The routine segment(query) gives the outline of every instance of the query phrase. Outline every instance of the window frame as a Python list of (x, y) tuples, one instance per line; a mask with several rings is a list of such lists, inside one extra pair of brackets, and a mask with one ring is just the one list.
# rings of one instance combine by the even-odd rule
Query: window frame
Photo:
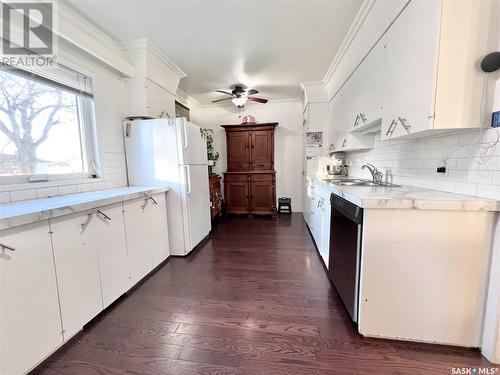
[[(47, 187), (63, 185), (74, 183), (93, 182), (97, 182), (102, 177), (101, 170), (101, 156), (98, 145), (98, 137), (95, 112), (95, 93), (88, 95), (79, 95), (75, 93), (77, 100), (77, 107), (80, 132), (80, 141), (82, 156), (83, 167), (84, 171), (77, 173), (53, 174), (41, 174), (0, 176), (0, 186), (16, 185), (23, 188), (33, 188), (33, 185), (46, 184)], [(88, 77), (94, 82), (95, 75), (64, 59), (59, 59), (61, 65)], [(52, 81), (54, 86), (64, 90), (64, 85), (57, 82), (42, 78), (38, 81), (49, 85)], [(82, 107), (86, 108), (82, 112)]]

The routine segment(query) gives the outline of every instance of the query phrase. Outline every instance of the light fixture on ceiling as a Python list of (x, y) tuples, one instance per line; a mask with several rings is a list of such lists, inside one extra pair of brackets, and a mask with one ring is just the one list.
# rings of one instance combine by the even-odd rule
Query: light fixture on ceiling
[(245, 104), (247, 100), (246, 96), (240, 96), (232, 98), (232, 102), (236, 107), (240, 108), (244, 107)]

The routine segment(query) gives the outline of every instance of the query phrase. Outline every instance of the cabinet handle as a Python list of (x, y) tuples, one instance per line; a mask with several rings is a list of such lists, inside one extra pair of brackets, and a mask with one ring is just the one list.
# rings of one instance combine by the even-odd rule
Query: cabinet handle
[(158, 205), (158, 202), (150, 195), (146, 195), (144, 203), (144, 204), (140, 207), (144, 210), (147, 205), (150, 199), (155, 205)]
[(88, 215), (88, 216), (85, 222), (81, 224), (82, 228), (81, 232), (79, 233), (83, 234), (87, 228), (90, 223), (92, 219), (95, 215), (97, 213), (97, 209), (93, 209)]
[(367, 120), (366, 116), (362, 113), (359, 114), (360, 118), (364, 124), (365, 125), (367, 124)]
[(358, 124), (358, 120), (359, 122), (360, 115), (358, 114), (355, 119), (353, 127), (356, 127)]
[(386, 136), (388, 136), (392, 135), (394, 131), (396, 126), (397, 126), (397, 122), (394, 118), (391, 123), (386, 133)]
[(411, 126), (407, 121), (405, 118), (399, 117), (398, 118), (398, 119), (405, 130), (409, 133), (410, 133)]
[(107, 220), (111, 221), (111, 218), (99, 209), (97, 209), (97, 213), (102, 216)]
[(8, 246), (4, 244), (0, 244), (0, 248), (3, 249), (9, 250), (11, 251), (15, 251), (15, 248)]
[(344, 139), (342, 144), (342, 148), (345, 148), (347, 143), (347, 139)]

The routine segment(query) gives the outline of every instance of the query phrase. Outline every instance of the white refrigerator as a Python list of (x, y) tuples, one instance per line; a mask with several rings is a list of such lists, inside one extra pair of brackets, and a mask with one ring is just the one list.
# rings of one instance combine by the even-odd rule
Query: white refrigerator
[(186, 255), (210, 233), (211, 226), (207, 150), (206, 140), (200, 127), (193, 124), (182, 118), (170, 119), (137, 120), (124, 123), (124, 134), (129, 185), (168, 185), (171, 189), (167, 194), (167, 207), (170, 254), (182, 256)]

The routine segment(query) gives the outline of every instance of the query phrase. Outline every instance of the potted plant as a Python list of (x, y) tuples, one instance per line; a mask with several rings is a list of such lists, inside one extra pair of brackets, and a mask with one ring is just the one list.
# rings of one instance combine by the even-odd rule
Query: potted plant
[(209, 175), (212, 175), (212, 169), (215, 165), (220, 156), (218, 152), (215, 150), (214, 145), (214, 131), (215, 130), (206, 128), (207, 129), (203, 129), (204, 134), (206, 138), (207, 146), (207, 152), (209, 171)]

